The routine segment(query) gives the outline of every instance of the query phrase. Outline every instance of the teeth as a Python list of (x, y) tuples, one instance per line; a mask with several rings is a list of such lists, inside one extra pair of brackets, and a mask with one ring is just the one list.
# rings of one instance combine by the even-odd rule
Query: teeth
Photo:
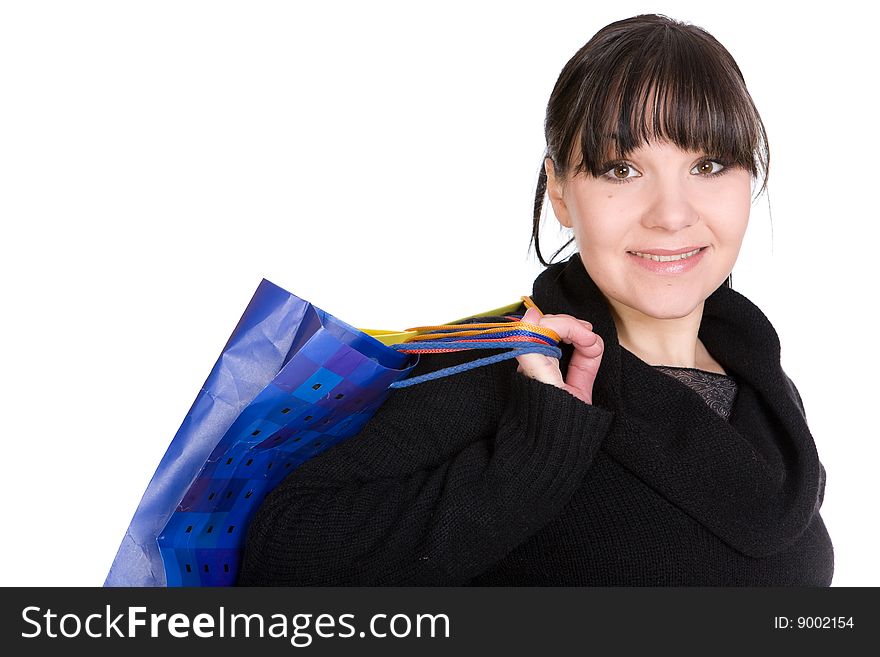
[(651, 259), (655, 261), (664, 262), (680, 260), (688, 258), (697, 253), (702, 249), (696, 249), (690, 252), (676, 255), (664, 256), (658, 255), (646, 254), (639, 252), (630, 252), (636, 255), (647, 259)]

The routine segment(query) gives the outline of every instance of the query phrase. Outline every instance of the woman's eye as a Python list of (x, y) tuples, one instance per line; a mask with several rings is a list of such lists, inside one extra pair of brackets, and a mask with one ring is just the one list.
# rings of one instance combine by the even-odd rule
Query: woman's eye
[(637, 176), (628, 176), (629, 173), (637, 171), (634, 167), (624, 162), (620, 162), (614, 164), (604, 175), (604, 177), (608, 178), (613, 182), (619, 183), (628, 182), (634, 177), (639, 177)]
[[(725, 165), (715, 160), (705, 160), (698, 164), (693, 171), (698, 174), (710, 176), (717, 174), (725, 168)], [(720, 169), (715, 169), (712, 165), (717, 165)]]

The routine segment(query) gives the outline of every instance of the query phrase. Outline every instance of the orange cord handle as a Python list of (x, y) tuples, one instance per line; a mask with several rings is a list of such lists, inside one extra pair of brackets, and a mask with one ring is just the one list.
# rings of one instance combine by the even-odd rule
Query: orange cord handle
[[(406, 342), (435, 340), (439, 338), (460, 337), (508, 332), (512, 330), (521, 329), (547, 337), (558, 343), (561, 338), (554, 330), (531, 323), (520, 320), (504, 324), (500, 327), (498, 323), (477, 323), (455, 324), (414, 327), (404, 330), (419, 332), (418, 335), (410, 337)], [(543, 314), (529, 296), (520, 296), (526, 308), (535, 308), (542, 316)], [(445, 331), (442, 333), (430, 333), (439, 330)]]

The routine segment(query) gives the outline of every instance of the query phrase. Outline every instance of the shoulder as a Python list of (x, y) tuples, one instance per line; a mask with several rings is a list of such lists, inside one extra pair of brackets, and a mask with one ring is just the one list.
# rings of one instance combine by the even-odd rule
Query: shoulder
[[(304, 471), (300, 475), (326, 480), (349, 481), (402, 476), (420, 469), (434, 467), (474, 442), (494, 435), (509, 394), (510, 377), (517, 367), (514, 358), (402, 388), (390, 390), (386, 399), (356, 435), (344, 438), (298, 467)], [(495, 350), (466, 350), (468, 351), (420, 355), (420, 360), (410, 376), (417, 376), (492, 354)]]
[[(403, 387), (389, 390), (384, 401), (355, 435), (342, 439), (299, 467), (323, 477), (343, 480), (395, 476), (441, 462), (475, 441), (493, 435), (510, 394), (511, 378), (517, 367), (517, 359), (511, 358)], [(499, 354), (499, 349), (468, 349), (459, 351), (418, 354), (419, 360), (407, 378), (412, 378)]]
[[(480, 394), (474, 395), (475, 388), (482, 390), (484, 394), (493, 396), (507, 392), (510, 369), (515, 369), (517, 361), (512, 357), (486, 365), (479, 365), (420, 383), (393, 390), (394, 394), (400, 398), (410, 401), (419, 400), (438, 400), (443, 402), (460, 404), (479, 399)], [(442, 370), (468, 364), (490, 357), (495, 357), (503, 353), (506, 349), (489, 349), (484, 348), (419, 354), (419, 362), (407, 378), (411, 379)], [(510, 319), (505, 316), (468, 317), (453, 324), (496, 324), (509, 323)], [(525, 309), (522, 304), (519, 310)]]
[[(375, 421), (412, 425), (427, 422), (443, 422), (452, 415), (466, 413), (471, 417), (474, 424), (481, 425), (491, 420), (493, 410), (509, 395), (511, 373), (516, 370), (517, 362), (513, 357), (487, 365), (482, 365), (390, 391), (388, 399), (376, 412)], [(419, 362), (408, 379), (461, 365), (465, 365), (479, 359), (498, 354), (499, 350), (480, 349), (440, 353), (420, 354)]]

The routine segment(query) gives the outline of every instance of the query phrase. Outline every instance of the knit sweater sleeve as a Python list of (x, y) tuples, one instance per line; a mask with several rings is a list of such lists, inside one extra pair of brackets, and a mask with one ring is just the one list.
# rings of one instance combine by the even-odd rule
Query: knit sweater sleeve
[(466, 584), (516, 547), (562, 510), (582, 480), (614, 418), (610, 410), (587, 404), (565, 391), (515, 372), (516, 360), (509, 360), (394, 391), (360, 433), (339, 443), (299, 466), (266, 497), (250, 524), (238, 581), (238, 586), (401, 585), (453, 586)]

